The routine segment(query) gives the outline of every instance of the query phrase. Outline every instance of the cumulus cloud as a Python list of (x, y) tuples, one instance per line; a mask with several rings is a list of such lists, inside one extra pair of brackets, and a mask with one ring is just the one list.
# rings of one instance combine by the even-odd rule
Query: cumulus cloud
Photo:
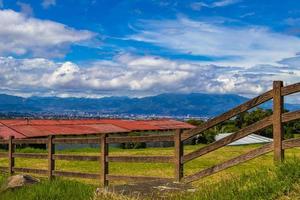
[(48, 8), (52, 6), (55, 6), (56, 4), (56, 0), (43, 0), (41, 4), (43, 8), (47, 9)]
[(24, 3), (19, 1), (16, 3), (19, 7), (20, 5), (21, 11), (24, 15), (30, 16), (33, 16), (33, 10), (30, 4)]
[(76, 30), (63, 24), (47, 20), (42, 20), (26, 16), (26, 15), (10, 10), (0, 10), (0, 55), (26, 55), (31, 54), (37, 57), (61, 57), (65, 55), (66, 51), (70, 45), (75, 44), (89, 40), (93, 38), (95, 34), (89, 31), (83, 30)]
[(125, 54), (116, 57), (110, 61), (100, 60), (79, 65), (72, 62), (57, 63), (46, 59), (16, 59), (12, 57), (0, 57), (0, 92), (13, 94), (32, 95), (41, 95), (96, 97), (108, 95), (118, 95), (141, 96), (170, 92), (177, 93), (204, 92), (209, 93), (232, 93), (241, 94), (245, 96), (253, 96), (261, 93), (271, 88), (273, 79), (279, 79), (284, 80), (286, 84), (296, 83), (300, 80), (300, 68), (288, 68), (292, 64), (287, 61), (279, 67), (264, 65), (249, 69), (240, 67), (225, 67), (213, 65), (204, 65), (198, 62), (176, 61), (153, 56), (136, 56), (129, 54)]
[(176, 20), (152, 21), (144, 21), (137, 25), (136, 33), (128, 37), (129, 39), (139, 41), (151, 43), (158, 46), (166, 48), (178, 53), (206, 56), (214, 58), (212, 62), (207, 62), (203, 64), (216, 64), (226, 66), (237, 66), (250, 67), (261, 64), (278, 65), (278, 61), (286, 58), (293, 57), (300, 51), (300, 38), (294, 36), (273, 32), (265, 27), (253, 26), (240, 27), (228, 26), (201, 21), (196, 21), (186, 18), (181, 17)]

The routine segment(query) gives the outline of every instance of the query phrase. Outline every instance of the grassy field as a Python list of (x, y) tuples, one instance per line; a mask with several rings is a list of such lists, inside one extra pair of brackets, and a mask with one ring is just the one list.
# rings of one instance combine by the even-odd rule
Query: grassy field
[[(251, 188), (252, 182), (271, 185), (267, 181), (273, 182), (272, 174), (276, 174), (280, 170), (274, 168), (272, 154), (270, 153), (240, 165), (236, 166), (224, 171), (203, 179), (194, 183), (194, 186), (201, 189), (192, 196), (188, 195), (174, 197), (174, 198), (185, 199), (205, 199), (203, 188), (206, 188), (207, 191), (211, 191), (217, 188), (227, 185), (232, 189), (236, 186), (245, 184), (248, 187), (243, 187), (245, 190)], [(249, 145), (245, 146), (227, 146), (188, 163), (185, 166), (185, 174), (191, 174), (205, 168), (229, 159), (242, 154), (250, 150), (258, 147), (260, 145)], [(112, 174), (153, 176), (166, 177), (172, 177), (174, 169), (172, 164), (156, 164), (134, 163), (110, 163), (110, 173)], [(57, 161), (57, 169), (60, 170), (84, 172), (97, 173), (100, 169), (99, 162), (65, 161)], [(93, 191), (96, 187), (98, 182), (94, 180), (88, 180), (76, 179), (76, 182), (70, 182), (71, 186), (67, 186), (70, 181), (63, 181), (66, 179), (58, 179), (56, 184), (51, 187), (47, 181), (44, 184), (51, 188), (63, 184), (65, 185), (66, 196), (69, 188), (79, 187), (85, 189), (81, 193), (90, 195), (84, 195), (86, 199), (90, 199)], [(173, 155), (174, 148), (153, 148), (126, 150), (114, 148), (109, 150), (111, 155)], [(19, 157), (16, 161), (16, 167), (27, 167), (32, 168), (47, 169), (47, 160), (21, 159)], [(97, 155), (99, 154), (98, 149), (84, 149), (80, 150), (70, 150), (58, 152), (59, 153), (70, 154)], [(295, 148), (286, 151), (286, 156), (287, 160), (293, 160), (298, 157), (300, 158), (300, 149)], [(193, 146), (185, 146), (185, 153), (190, 152), (200, 147), (202, 145), (197, 145)], [(41, 152), (40, 150), (30, 149), (23, 149), (22, 152)], [(0, 161), (0, 166), (5, 166), (7, 162), (3, 157)], [(37, 194), (40, 192), (43, 193), (42, 189), (36, 186)], [(256, 180), (255, 177), (260, 177), (260, 176), (264, 177), (264, 180)], [(10, 197), (5, 199), (19, 199)], [(196, 197), (201, 193), (201, 198)], [(77, 199), (82, 199), (80, 194)], [(265, 188), (268, 192), (271, 188)], [(269, 176), (270, 180), (265, 178)], [(120, 184), (120, 182), (116, 182), (115, 184)], [(249, 199), (245, 197), (240, 199)], [(284, 195), (284, 191), (283, 193), (279, 195)], [(300, 172), (300, 166), (298, 166)]]

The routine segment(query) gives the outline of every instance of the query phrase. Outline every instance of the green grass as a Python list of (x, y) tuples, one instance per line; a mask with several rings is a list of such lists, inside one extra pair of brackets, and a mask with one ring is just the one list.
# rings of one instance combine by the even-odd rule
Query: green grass
[(281, 165), (271, 170), (267, 169), (261, 169), (255, 172), (248, 174), (244, 174), (238, 177), (234, 177), (233, 179), (229, 180), (223, 180), (215, 184), (204, 184), (198, 189), (196, 193), (187, 193), (174, 196), (172, 199), (179, 199), (186, 200), (184, 199), (205, 200), (217, 199), (232, 200), (246, 200), (259, 199), (263, 200), (282, 199), (299, 199), (300, 195), (299, 191), (300, 175), (300, 159), (292, 159)]
[[(56, 179), (51, 182), (45, 180), (38, 184), (21, 188), (16, 190), (9, 190), (4, 192), (0, 194), (0, 200), (66, 200), (70, 199), (75, 200), (87, 200), (92, 198), (96, 187), (90, 185), (74, 181), (68, 181), (60, 179)], [(4, 182), (4, 176), (0, 178), (0, 182)]]
[[(293, 179), (285, 180), (278, 185), (269, 184), (279, 180), (277, 177), (282, 170), (273, 166), (273, 154), (269, 153), (252, 160), (203, 179), (194, 183), (195, 188), (200, 188), (194, 195), (188, 194), (173, 198), (184, 199), (217, 199), (213, 196), (209, 196), (212, 192), (221, 194), (228, 199), (240, 192), (244, 194), (240, 199), (249, 199), (247, 195), (252, 196), (263, 191), (277, 197), (285, 194), (287, 190), (281, 188), (282, 184), (286, 188), (285, 183)], [(185, 176), (194, 173), (200, 170), (242, 154), (260, 146), (261, 145), (248, 145), (246, 146), (227, 146), (203, 156), (190, 162), (185, 165)], [(167, 177), (169, 178), (173, 176), (174, 170), (173, 164), (155, 163), (157, 164), (133, 163), (110, 163), (110, 174), (133, 175)], [(54, 184), (44, 181), (38, 186), (34, 186), (33, 189), (27, 189), (21, 190), (24, 194), (28, 191), (33, 191), (30, 193), (43, 194), (43, 184), (46, 188), (57, 187), (61, 184), (66, 191), (65, 194), (68, 196), (73, 194), (68, 194), (68, 189), (79, 191), (75, 187), (80, 187), (83, 191), (80, 192), (86, 197), (91, 194), (93, 190), (99, 183), (95, 180), (74, 179), (79, 182), (69, 181), (71, 179), (58, 179)], [(80, 172), (99, 173), (100, 167), (99, 162), (75, 161), (56, 161), (56, 170), (75, 171)], [(171, 148), (154, 148), (125, 150), (116, 148), (110, 148), (110, 155), (173, 155), (175, 149)], [(40, 160), (16, 158), (16, 167), (22, 167), (43, 169), (47, 169), (47, 160)], [(99, 149), (90, 148), (82, 149), (59, 151), (57, 153), (67, 154), (90, 155), (99, 155)], [(286, 151), (286, 160), (300, 159), (300, 148), (294, 148)], [(27, 148), (17, 151), (25, 153), (46, 153), (46, 151)], [(201, 147), (201, 145), (189, 146), (185, 146), (185, 154)], [(0, 157), (0, 166), (7, 166), (7, 159)], [(233, 194), (222, 194), (227, 192), (221, 189), (226, 186), (227, 190)], [(242, 192), (234, 190), (237, 186), (243, 188)], [(101, 195), (100, 196), (101, 199), (113, 199), (113, 198)], [(294, 164), (300, 172), (300, 166), (294, 163)], [(19, 199), (11, 196), (5, 199)], [(123, 182), (114, 182), (111, 184), (119, 184)], [(265, 186), (260, 189), (257, 184)], [(77, 199), (82, 199), (80, 194)], [(4, 178), (0, 176), (0, 181)], [(68, 200), (73, 198), (64, 198)], [(300, 192), (300, 185), (298, 188)], [(56, 191), (54, 189), (49, 191)], [(14, 195), (9, 193), (7, 195)], [(293, 188), (287, 189), (292, 190)], [(278, 191), (279, 193), (273, 192)]]

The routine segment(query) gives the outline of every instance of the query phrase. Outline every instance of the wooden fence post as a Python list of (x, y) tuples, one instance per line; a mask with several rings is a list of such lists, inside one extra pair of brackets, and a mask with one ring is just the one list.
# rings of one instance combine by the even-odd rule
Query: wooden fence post
[(55, 138), (51, 135), (49, 135), (48, 138), (48, 178), (51, 180), (53, 177), (53, 172), (55, 169), (55, 159), (54, 161), (53, 156), (55, 153), (55, 145), (53, 143), (53, 138)]
[(9, 148), (8, 154), (9, 164), (8, 172), (10, 176), (12, 176), (14, 172), (13, 167), (14, 169), (15, 164), (15, 160), (13, 156), (13, 154), (15, 151), (15, 144), (13, 144), (13, 142), (14, 136), (9, 136), (8, 146)]
[(174, 140), (175, 156), (174, 160), (175, 168), (175, 174), (174, 172), (175, 177), (175, 181), (180, 182), (183, 176), (183, 165), (182, 161), (183, 153), (183, 142), (181, 140), (181, 136), (183, 131), (182, 129), (178, 129), (177, 131), (176, 129)]
[(277, 164), (278, 163), (282, 162), (284, 158), (284, 151), (282, 145), (284, 134), (282, 122), (282, 115), (284, 107), (284, 102), (283, 97), (281, 93), (281, 89), (283, 86), (283, 82), (281, 81), (274, 81), (273, 84), (273, 132), (274, 152), (274, 160)]
[(108, 153), (108, 145), (106, 140), (107, 136), (107, 134), (103, 134), (101, 137), (100, 147), (101, 149), (101, 159), (100, 157), (101, 165), (101, 173), (100, 175), (101, 183), (103, 187), (107, 187), (108, 185), (109, 184), (107, 179), (108, 169), (109, 166), (108, 165), (107, 159)]

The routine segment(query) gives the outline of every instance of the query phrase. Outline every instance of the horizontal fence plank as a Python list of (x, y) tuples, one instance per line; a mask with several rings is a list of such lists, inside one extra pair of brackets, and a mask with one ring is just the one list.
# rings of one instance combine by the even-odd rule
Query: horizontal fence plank
[(0, 158), (8, 158), (8, 153), (6, 152), (0, 152)]
[(283, 143), (283, 148), (286, 149), (292, 148), (295, 147), (300, 147), (300, 138), (294, 138), (292, 139), (284, 140)]
[(146, 181), (163, 180), (170, 180), (170, 181), (173, 179), (167, 178), (156, 177), (140, 176), (132, 176), (116, 175), (110, 175), (108, 173), (107, 177), (107, 180), (112, 181)]
[(8, 140), (0, 140), (0, 144), (8, 144)]
[(13, 152), (12, 157), (17, 158), (23, 158), (38, 159), (45, 159), (49, 158), (47, 156), (47, 154), (43, 153), (14, 153)]
[(53, 157), (54, 160), (60, 160), (77, 161), (98, 161), (100, 160), (100, 156), (92, 156), (80, 155), (76, 155), (60, 154), (54, 154)]
[(92, 179), (99, 179), (100, 177), (100, 175), (98, 174), (88, 173), (76, 172), (60, 171), (55, 170), (54, 172), (53, 170), (53, 174), (54, 176), (65, 177), (81, 178)]
[(174, 136), (172, 135), (151, 135), (147, 136), (132, 136), (120, 137), (122, 136), (116, 137), (108, 137), (107, 139), (107, 143), (121, 143), (138, 142), (161, 142), (174, 141)]
[(92, 137), (90, 138), (54, 138), (53, 141), (54, 144), (100, 144), (100, 138), (98, 137)]
[(13, 144), (47, 144), (47, 139), (43, 139), (39, 138), (40, 139), (13, 139)]
[(182, 141), (184, 141), (198, 134), (202, 133), (202, 132), (219, 124), (239, 114), (257, 106), (273, 98), (273, 93), (271, 89), (270, 91), (266, 92), (263, 94), (246, 102), (246, 103), (240, 105), (224, 113), (217, 117), (216, 117), (193, 129), (188, 130), (183, 133), (182, 137)]
[(271, 125), (272, 123), (272, 116), (269, 116), (259, 121), (240, 130), (232, 134), (212, 143), (206, 146), (187, 154), (183, 156), (182, 162), (185, 163), (199, 157), (208, 153), (214, 151), (231, 143), (246, 136), (265, 128)]
[(36, 174), (40, 174), (44, 175), (47, 174), (47, 170), (41, 169), (25, 168), (13, 167), (13, 171), (16, 172), (29, 173)]
[(133, 162), (150, 163), (172, 163), (174, 159), (174, 157), (170, 156), (108, 156), (108, 162)]
[(292, 94), (299, 92), (300, 92), (300, 82), (298, 83), (297, 83), (283, 87), (281, 89), (282, 96), (284, 96)]
[(267, 153), (272, 151), (273, 149), (273, 143), (268, 143), (263, 146), (250, 151), (242, 155), (241, 155), (217, 165), (208, 168), (196, 173), (192, 175), (187, 176), (183, 178), (183, 181), (187, 183), (192, 182), (204, 177), (209, 176), (213, 174), (218, 172), (236, 165), (250, 160)]
[(8, 172), (8, 167), (6, 167), (0, 166), (0, 172)]
[(284, 123), (287, 122), (295, 120), (300, 119), (300, 110), (298, 111), (297, 111), (285, 113), (282, 115), (282, 120)]

